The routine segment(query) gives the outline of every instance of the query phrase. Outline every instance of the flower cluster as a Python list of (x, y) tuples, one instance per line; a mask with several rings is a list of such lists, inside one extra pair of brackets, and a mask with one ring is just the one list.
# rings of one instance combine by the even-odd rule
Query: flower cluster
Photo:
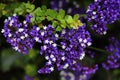
[(62, 71), (60, 72), (61, 80), (89, 80), (90, 76), (90, 74), (82, 74), (78, 71), (71, 72), (69, 71)]
[(92, 67), (84, 66), (81, 67), (81, 73), (84, 74), (94, 74), (98, 69), (98, 65), (97, 64)]
[(91, 38), (89, 32), (85, 30), (85, 25), (81, 26), (77, 29), (67, 29), (69, 28), (64, 29), (60, 32), (56, 32), (54, 27), (50, 24), (46, 26), (43, 26), (39, 27), (34, 25), (33, 27), (30, 20), (32, 16), (27, 14), (25, 20), (20, 20), (18, 16), (14, 15), (12, 16), (5, 20), (4, 27), (4, 28), (2, 31), (3, 35), (7, 38), (7, 42), (11, 44), (13, 48), (14, 49), (24, 54), (28, 53), (28, 50), (32, 48), (35, 42), (39, 43), (40, 45), (40, 53), (41, 55), (45, 55), (45, 59), (47, 60), (46, 64), (47, 65), (38, 71), (40, 73), (49, 73), (53, 71), (54, 71), (55, 66), (57, 66), (57, 69), (60, 70), (66, 69), (68, 68), (72, 70), (80, 70), (80, 64), (79, 60), (81, 60), (84, 58), (85, 54), (85, 50), (84, 50), (86, 47), (91, 45)]
[(60, 70), (66, 69), (68, 68), (72, 70), (80, 70), (80, 65), (78, 61), (77, 63), (77, 60), (81, 60), (83, 59), (85, 55), (85, 51), (84, 50), (86, 47), (91, 45), (91, 40), (90, 35), (88, 31), (85, 31), (85, 25), (81, 27), (78, 28), (80, 29), (63, 29), (62, 32), (58, 33), (55, 34), (54, 31), (54, 27), (53, 29), (52, 25), (48, 25), (46, 28), (46, 26), (41, 29), (37, 27), (34, 26), (31, 32), (31, 34), (37, 42), (41, 44), (40, 49), (40, 54), (41, 54), (45, 55), (45, 59), (47, 60), (46, 66), (39, 70), (38, 72), (41, 73), (49, 73), (53, 71), (54, 71), (54, 65), (56, 65), (59, 71)]
[(2, 32), (5, 37), (6, 39), (7, 37), (7, 42), (11, 44), (13, 49), (15, 49), (15, 50), (24, 54), (28, 53), (28, 49), (31, 49), (34, 43), (34, 41), (31, 37), (29, 33), (29, 27), (28, 26), (30, 22), (30, 18), (33, 16), (29, 15), (26, 15), (26, 19), (22, 22), (18, 19), (20, 18), (14, 14), (14, 15), (5, 20), (4, 25), (4, 29), (2, 29)]
[[(55, 10), (57, 10), (64, 9), (68, 15), (69, 14), (73, 15), (76, 14), (82, 14), (86, 12), (81, 8), (78, 7), (80, 7), (78, 3), (75, 1), (74, 0), (71, 4), (69, 0), (58, 0), (60, 1), (56, 0), (52, 0), (51, 4), (51, 8)], [(72, 5), (72, 7), (69, 6)]]
[(116, 20), (120, 19), (120, 0), (95, 0), (95, 2), (90, 4), (88, 7), (87, 11), (88, 21), (91, 22), (92, 22), (91, 29), (100, 34), (106, 34), (106, 30), (107, 30), (106, 24), (110, 24), (115, 22)]
[(120, 66), (120, 61), (119, 63), (120, 59), (120, 51), (119, 46), (120, 48), (120, 42), (113, 37), (111, 38), (110, 39), (110, 43), (112, 43), (108, 46), (106, 46), (107, 51), (111, 52), (112, 54), (111, 55), (107, 57), (107, 61), (103, 63), (102, 64), (103, 68), (105, 68), (107, 70), (115, 68), (119, 68)]

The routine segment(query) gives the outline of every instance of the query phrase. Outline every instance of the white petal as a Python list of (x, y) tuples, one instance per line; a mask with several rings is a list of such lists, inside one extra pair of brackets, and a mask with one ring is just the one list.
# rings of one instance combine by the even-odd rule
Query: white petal
[(87, 43), (87, 39), (84, 39), (83, 42), (86, 43)]
[(45, 59), (48, 60), (49, 58), (49, 56), (45, 56)]
[(36, 30), (39, 31), (40, 29), (41, 28), (37, 27)]
[(51, 44), (54, 42), (52, 41), (48, 42)]
[(53, 59), (52, 57), (52, 61), (56, 62), (56, 58), (54, 57)]
[(5, 31), (6, 30), (2, 29), (1, 33), (4, 33)]
[(46, 62), (50, 65), (52, 62), (50, 61)]
[(41, 32), (41, 35), (44, 36), (44, 32)]
[(47, 46), (45, 45), (43, 47), (45, 51), (47, 48)]
[(25, 34), (25, 37), (28, 37), (28, 34)]
[(96, 13), (94, 10), (93, 12), (94, 16)]
[(19, 28), (18, 31), (19, 32), (23, 32), (25, 30), (23, 28)]
[(36, 37), (34, 38), (37, 43), (39, 40), (39, 39), (40, 38)]
[(93, 44), (90, 42), (88, 42), (87, 45), (90, 46)]
[(50, 55), (50, 58), (54, 58), (54, 55)]
[(64, 61), (65, 59), (64, 55), (61, 59)]
[(58, 45), (55, 43), (54, 42), (53, 47), (56, 47)]
[(54, 67), (51, 67), (50, 70), (53, 71), (54, 71)]
[(65, 64), (63, 68), (66, 69), (69, 67), (69, 64)]
[(54, 36), (58, 38), (60, 36), (58, 34), (54, 34), (56, 35)]
[(79, 38), (79, 39), (80, 44), (83, 40), (82, 38)]
[(11, 37), (13, 35), (10, 33), (9, 32), (8, 37)]
[(65, 49), (67, 47), (63, 45), (62, 48), (63, 49)]
[(13, 16), (16, 16), (18, 14), (14, 13)]
[(18, 48), (17, 45), (16, 47), (12, 48), (15, 49), (17, 52)]
[(26, 37), (24, 36), (19, 37), (22, 39), (23, 39)]
[(48, 28), (45, 26), (43, 26), (43, 29), (46, 30)]
[(26, 24), (28, 22), (24, 21), (23, 20), (23, 24)]
[(85, 57), (85, 53), (84, 51), (80, 57), (80, 61), (81, 60)]
[(48, 44), (49, 42), (49, 40), (45, 40), (45, 43)]

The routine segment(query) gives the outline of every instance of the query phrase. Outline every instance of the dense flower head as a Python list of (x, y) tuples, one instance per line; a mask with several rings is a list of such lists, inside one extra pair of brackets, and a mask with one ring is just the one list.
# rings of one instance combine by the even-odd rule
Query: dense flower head
[(10, 43), (15, 50), (24, 54), (27, 54), (29, 49), (32, 49), (35, 42), (39, 43), (40, 45), (40, 54), (45, 56), (46, 62), (47, 60), (45, 67), (42, 68), (37, 72), (42, 73), (50, 73), (55, 70), (54, 69), (56, 66), (59, 71), (65, 69), (69, 69), (74, 71), (78, 70), (78, 71), (82, 70), (86, 72), (87, 70), (88, 72), (89, 68), (81, 68), (81, 65), (80, 60), (82, 60), (85, 56), (85, 48), (91, 45), (91, 37), (88, 31), (85, 30), (85, 23), (83, 26), (79, 26), (78, 29), (70, 29), (68, 28), (64, 29), (60, 32), (56, 32), (54, 27), (50, 24), (46, 26), (39, 26), (33, 25), (32, 26), (30, 18), (31, 20), (32, 16), (27, 14), (24, 20), (19, 20), (19, 17), (15, 15), (14, 15), (5, 20), (4, 27), (4, 29), (2, 29), (2, 32), (5, 37), (6, 39), (7, 37), (7, 42)]
[(116, 20), (120, 19), (120, 0), (95, 0), (93, 4), (92, 2), (88, 7), (87, 11), (88, 21), (91, 22), (92, 22), (91, 29), (100, 34), (106, 34), (106, 30), (107, 30), (106, 24), (110, 24), (115, 22)]
[(7, 42), (11, 44), (13, 48), (14, 49), (19, 52), (23, 53), (24, 54), (28, 53), (28, 49), (31, 49), (34, 43), (34, 41), (29, 34), (29, 30), (28, 25), (30, 22), (30, 18), (33, 16), (29, 15), (26, 15), (26, 19), (25, 20), (21, 22), (19, 19), (19, 17), (14, 14), (14, 15), (5, 20), (4, 25), (4, 29), (2, 29), (2, 32), (5, 37), (7, 40)]
[[(74, 1), (71, 3), (70, 0), (58, 0), (60, 1), (56, 0), (52, 0), (51, 4), (51, 8), (58, 11), (58, 10), (62, 9), (66, 11), (67, 14), (72, 14), (70, 15), (78, 14), (82, 14), (86, 12), (81, 8), (80, 8), (79, 4), (75, 1)], [(71, 5), (71, 8), (70, 6)]]
[(91, 40), (89, 32), (84, 29), (85, 27), (85, 25), (81, 27), (80, 27), (77, 29), (64, 29), (60, 32), (56, 33), (54, 32), (55, 30), (52, 25), (47, 25), (49, 26), (43, 26), (43, 28), (38, 28), (40, 27), (33, 26), (33, 29), (31, 29), (30, 33), (32, 37), (33, 37), (35, 41), (41, 44), (40, 47), (40, 53), (41, 55), (45, 55), (45, 59), (47, 60), (46, 64), (47, 65), (38, 71), (40, 73), (49, 73), (53, 71), (54, 71), (54, 65), (58, 67), (56, 68), (59, 70), (67, 69), (68, 68), (74, 70), (80, 70), (80, 66), (78, 61), (77, 63), (77, 60), (81, 60), (83, 59), (85, 55), (85, 51), (84, 50), (86, 47), (91, 45)]
[(98, 65), (97, 64), (93, 66), (82, 66), (81, 69), (81, 73), (84, 74), (94, 74), (98, 69)]
[(119, 63), (120, 59), (120, 51), (119, 46), (120, 48), (120, 42), (116, 39), (113, 37), (111, 38), (110, 39), (110, 45), (108, 46), (106, 46), (106, 50), (112, 53), (112, 54), (107, 57), (107, 61), (103, 63), (102, 64), (103, 68), (105, 68), (107, 70), (115, 68), (119, 68), (120, 66), (120, 61)]

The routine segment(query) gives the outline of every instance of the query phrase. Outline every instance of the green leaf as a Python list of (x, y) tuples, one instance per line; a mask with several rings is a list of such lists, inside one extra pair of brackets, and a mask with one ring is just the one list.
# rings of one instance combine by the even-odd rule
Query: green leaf
[(14, 13), (18, 14), (19, 15), (23, 15), (26, 10), (25, 7), (25, 3), (21, 3), (21, 5), (17, 8), (15, 8)]
[(32, 24), (34, 21), (35, 23), (35, 17), (34, 15), (31, 19)]
[(39, 23), (43, 21), (44, 19), (44, 17), (36, 17), (36, 21)]
[(73, 17), (74, 20), (78, 20), (80, 18), (79, 14), (75, 14)]
[(62, 31), (62, 28), (59, 26), (57, 26), (56, 31)]
[(48, 9), (47, 10), (45, 13), (46, 16), (49, 16), (53, 18), (56, 18), (57, 14), (58, 13), (54, 10)]
[(29, 2), (24, 6), (28, 9), (26, 11), (29, 13), (33, 11), (35, 8), (36, 7), (32, 4), (29, 3)]
[(47, 16), (47, 20), (49, 21), (53, 20), (53, 18), (49, 16)]
[(60, 8), (59, 13), (63, 19), (64, 15), (65, 17), (65, 12), (62, 8), (61, 10)]
[(58, 21), (59, 20), (63, 19), (65, 15), (65, 11), (61, 9), (60, 9), (58, 14), (57, 17)]
[(46, 11), (47, 9), (48, 8), (44, 5), (42, 5), (41, 8), (42, 10)]
[(74, 24), (70, 24), (71, 25), (67, 27), (71, 28), (74, 28)]
[(72, 17), (73, 16), (67, 15), (65, 17), (66, 22), (69, 24), (73, 23), (74, 21)]
[(29, 13), (33, 12), (34, 8), (35, 10), (35, 6), (32, 4), (29, 3), (31, 2), (26, 3), (23, 2), (23, 4), (22, 2), (20, 6), (16, 8), (14, 12), (18, 14), (19, 15), (26, 15), (24, 14)]
[(20, 8), (16, 8), (15, 11), (15, 13), (19, 14), (17, 15), (21, 15), (25, 12)]
[(45, 16), (45, 15), (40, 7), (38, 7), (35, 11), (36, 16), (39, 16), (37, 17), (41, 16)]
[[(35, 8), (35, 6), (34, 5), (26, 4), (26, 6), (27, 10), (25, 10), (29, 13), (32, 12)], [(28, 7), (28, 5), (29, 5), (29, 6)]]
[(53, 21), (52, 26), (55, 27), (59, 24), (58, 23), (57, 21)]
[(67, 25), (65, 21), (66, 20), (60, 20), (61, 23), (60, 24), (62, 28), (66, 28), (66, 24)]

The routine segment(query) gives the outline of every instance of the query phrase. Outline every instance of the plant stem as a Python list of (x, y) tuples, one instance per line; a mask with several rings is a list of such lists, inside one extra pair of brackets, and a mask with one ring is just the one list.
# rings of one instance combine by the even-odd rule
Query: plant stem
[(82, 17), (87, 18), (87, 15), (85, 14), (79, 14), (81, 18)]
[(86, 47), (93, 50), (94, 50), (105, 53), (107, 53), (111, 54), (112, 53), (105, 50), (99, 48), (93, 47)]

